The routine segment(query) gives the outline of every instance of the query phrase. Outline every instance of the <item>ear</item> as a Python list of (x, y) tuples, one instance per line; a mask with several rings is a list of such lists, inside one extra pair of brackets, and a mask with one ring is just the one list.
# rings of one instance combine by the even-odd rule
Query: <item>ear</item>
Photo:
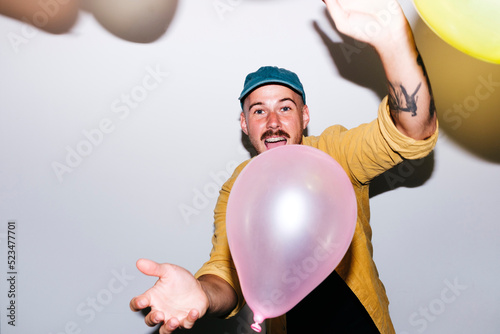
[(242, 111), (240, 115), (240, 125), (243, 132), (247, 135), (248, 135), (247, 123), (246, 120), (244, 112)]
[(307, 105), (304, 105), (302, 109), (303, 125), (303, 129), (307, 129), (306, 128), (310, 120), (309, 110)]

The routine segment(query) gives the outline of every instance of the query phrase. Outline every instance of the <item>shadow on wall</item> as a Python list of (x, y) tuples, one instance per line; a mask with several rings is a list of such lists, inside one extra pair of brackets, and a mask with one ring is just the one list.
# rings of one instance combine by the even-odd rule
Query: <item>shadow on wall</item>
[(387, 95), (387, 86), (384, 71), (379, 57), (375, 50), (367, 44), (360, 42), (340, 33), (326, 10), (325, 15), (328, 19), (332, 27), (342, 38), (343, 42), (333, 42), (315, 21), (312, 26), (316, 31), (329, 51), (330, 55), (336, 66), (339, 73), (343, 78), (363, 87), (370, 89), (381, 99)]
[(75, 24), (80, 10), (84, 10), (93, 14), (97, 21), (108, 31), (119, 38), (136, 43), (151, 43), (161, 37), (167, 30), (174, 17), (179, 0), (144, 0), (140, 1), (132, 0), (54, 0), (50, 1), (30, 0), (2, 0), (0, 4), (0, 14), (16, 19), (53, 34), (61, 34), (69, 32)]
[(414, 28), (415, 38), (426, 65), (433, 89), (440, 125), (441, 136), (440, 141), (450, 139), (468, 151), (480, 158), (493, 163), (500, 163), (500, 65), (485, 62), (467, 55), (449, 45), (432, 32), (423, 21), (419, 19)]
[(385, 192), (401, 187), (414, 188), (421, 186), (430, 178), (434, 169), (434, 152), (432, 152), (424, 158), (416, 160), (406, 160), (375, 178), (370, 182), (369, 193), (370, 199)]

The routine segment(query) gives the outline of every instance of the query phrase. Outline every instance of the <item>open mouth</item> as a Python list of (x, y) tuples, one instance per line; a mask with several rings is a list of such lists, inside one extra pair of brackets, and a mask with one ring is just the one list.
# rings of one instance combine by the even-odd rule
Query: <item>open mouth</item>
[(283, 146), (287, 144), (287, 140), (286, 137), (271, 137), (273, 138), (269, 138), (265, 139), (264, 143), (265, 143), (267, 149), (271, 149), (276, 147)]

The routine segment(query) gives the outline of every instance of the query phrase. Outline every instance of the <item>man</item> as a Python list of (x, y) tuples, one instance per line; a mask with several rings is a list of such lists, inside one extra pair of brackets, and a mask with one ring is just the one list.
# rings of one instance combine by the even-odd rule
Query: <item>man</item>
[[(313, 311), (299, 321), (297, 316), (274, 319), (267, 328), (272, 334), (285, 333), (288, 324), (288, 333), (308, 332), (313, 333), (394, 333), (388, 310), (388, 301), (372, 258), (371, 231), (369, 223), (368, 184), (373, 178), (406, 159), (422, 158), (432, 150), (437, 139), (437, 120), (428, 80), (408, 23), (397, 2), (367, 0), (353, 1), (325, 0), (329, 12), (340, 32), (369, 44), (378, 52), (386, 73), (389, 95), (380, 105), (377, 120), (350, 130), (337, 126), (330, 127), (317, 137), (303, 137), (302, 133), (309, 121), (309, 113), (303, 88), (297, 76), (289, 71), (273, 67), (264, 67), (248, 75), (240, 99), (242, 107), (241, 127), (258, 153), (286, 144), (305, 144), (327, 152), (341, 164), (350, 178), (356, 193), (358, 208), (358, 218), (355, 234), (349, 250), (333, 274), (318, 289), (321, 304), (309, 304), (308, 297), (293, 310), (298, 316), (306, 310)], [(130, 302), (133, 311), (151, 307), (151, 311), (145, 318), (146, 323), (151, 326), (162, 323), (160, 334), (172, 333), (176, 328), (191, 328), (197, 319), (206, 315), (225, 317), (235, 315), (244, 304), (235, 268), (230, 256), (225, 227), (225, 216), (227, 201), (233, 183), (246, 164), (242, 163), (223, 187), (215, 209), (215, 230), (210, 260), (193, 276), (183, 268), (170, 264), (160, 264), (147, 260), (138, 260), (137, 267), (145, 274), (160, 277), (155, 286)], [(386, 6), (391, 6), (391, 25), (380, 25), (380, 30), (369, 36), (362, 31), (367, 24), (375, 22), (377, 13)]]

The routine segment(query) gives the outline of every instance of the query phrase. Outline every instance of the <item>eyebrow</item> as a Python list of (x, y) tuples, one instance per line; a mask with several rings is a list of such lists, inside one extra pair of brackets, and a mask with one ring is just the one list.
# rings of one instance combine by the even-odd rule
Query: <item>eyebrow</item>
[(257, 102), (255, 103), (254, 103), (250, 105), (248, 110), (251, 110), (254, 106), (263, 105), (263, 103), (261, 102)]
[[(286, 97), (278, 101), (281, 103), (287, 101), (289, 101), (292, 102), (296, 107), (297, 105), (293, 99), (288, 97)], [(254, 106), (258, 106), (263, 105), (265, 104), (261, 102), (258, 102), (254, 103), (249, 106), (249, 110), (251, 110)]]
[(287, 98), (289, 97), (285, 98), (284, 98), (279, 101), (280, 102), (290, 101), (291, 102), (296, 106), (297, 106), (297, 105), (293, 99), (291, 98)]

